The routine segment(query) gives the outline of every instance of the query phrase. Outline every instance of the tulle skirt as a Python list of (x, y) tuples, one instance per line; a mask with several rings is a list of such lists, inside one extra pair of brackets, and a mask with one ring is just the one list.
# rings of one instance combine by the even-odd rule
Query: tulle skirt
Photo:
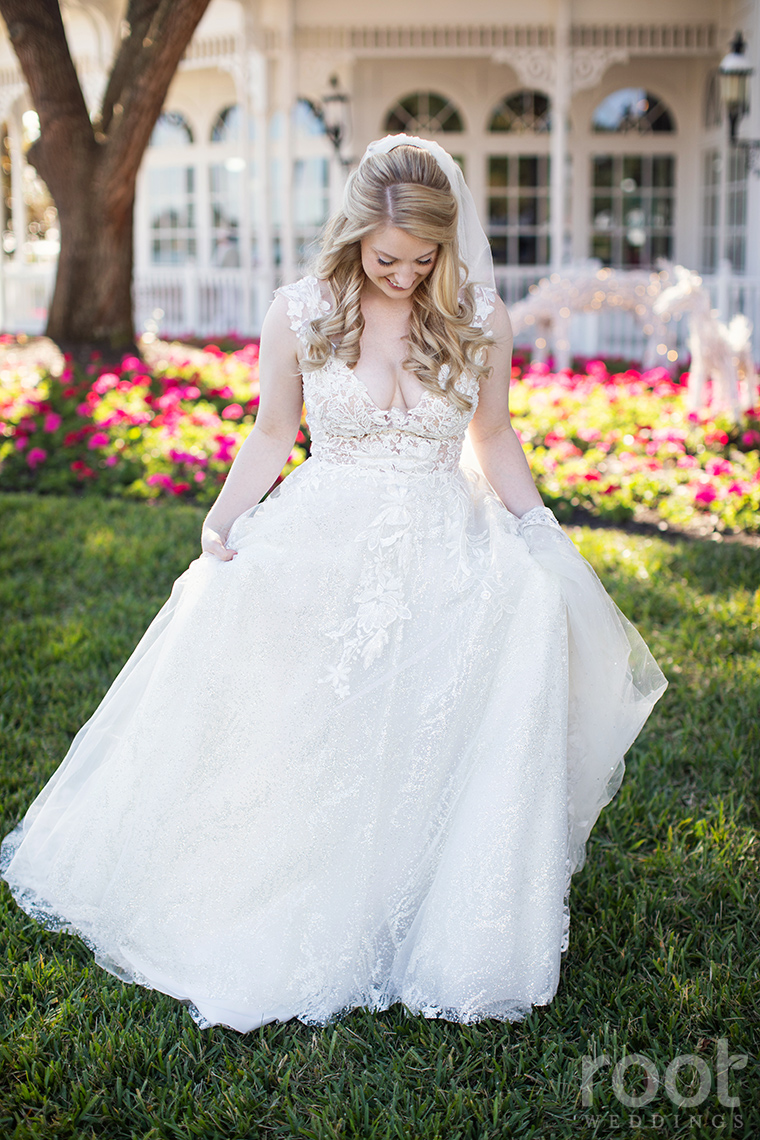
[(422, 474), (381, 463), (346, 466), (308, 459), (266, 501), (236, 521), (227, 543), (239, 552), (226, 564), (204, 554), (191, 563), (56, 772), (2, 848), (2, 872), (22, 908), (49, 927), (79, 933), (105, 970), (184, 1000), (200, 1025), (225, 1024), (243, 1032), (275, 1019), (324, 1024), (357, 1005), (379, 1010), (401, 1001), (411, 1012), (463, 1022), (518, 1018), (555, 995), (567, 932), (567, 892), (595, 819), (621, 782), (624, 755), (667, 684), (643, 642), (564, 533), (547, 525), (521, 528), (480, 477), (468, 472)]

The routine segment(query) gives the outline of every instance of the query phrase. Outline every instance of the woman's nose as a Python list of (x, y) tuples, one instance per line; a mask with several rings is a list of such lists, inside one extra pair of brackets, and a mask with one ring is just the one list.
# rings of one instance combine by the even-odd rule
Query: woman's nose
[(416, 275), (415, 270), (411, 267), (404, 267), (396, 271), (396, 279), (399, 284), (405, 287), (410, 286), (414, 281)]

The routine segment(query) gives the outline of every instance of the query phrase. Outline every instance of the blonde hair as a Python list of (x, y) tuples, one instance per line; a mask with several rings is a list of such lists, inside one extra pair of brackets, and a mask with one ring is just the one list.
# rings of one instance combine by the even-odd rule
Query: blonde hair
[(392, 225), (421, 241), (435, 243), (440, 247), (433, 271), (414, 289), (405, 368), (415, 373), (424, 387), (440, 395), (444, 393), (458, 408), (469, 409), (472, 403), (453, 386), (464, 372), (479, 380), (488, 370), (484, 363), (489, 337), (473, 324), (476, 306), (471, 286), (460, 287), (460, 262), (457, 240), (457, 201), (446, 176), (430, 153), (418, 147), (401, 145), (388, 152), (369, 156), (349, 178), (343, 208), (328, 221), (313, 273), (330, 284), (336, 303), (331, 312), (310, 322), (302, 367), (310, 371), (322, 368), (333, 354), (352, 368), (359, 359), (364, 320), (361, 309), (361, 295), (366, 279), (361, 260), (361, 240), (381, 227)]

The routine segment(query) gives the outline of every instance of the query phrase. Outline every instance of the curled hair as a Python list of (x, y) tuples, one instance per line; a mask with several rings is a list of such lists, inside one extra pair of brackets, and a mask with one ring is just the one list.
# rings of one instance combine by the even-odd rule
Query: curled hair
[(330, 312), (310, 322), (302, 367), (309, 371), (321, 368), (333, 354), (352, 368), (359, 359), (364, 320), (361, 309), (361, 295), (366, 279), (361, 260), (361, 240), (378, 229), (390, 225), (422, 241), (440, 246), (433, 270), (414, 288), (405, 368), (415, 374), (426, 389), (445, 395), (460, 408), (469, 409), (472, 403), (453, 386), (464, 372), (479, 380), (488, 370), (484, 362), (489, 339), (474, 323), (476, 306), (471, 285), (459, 286), (462, 277), (457, 238), (457, 200), (444, 173), (430, 153), (416, 146), (401, 145), (386, 153), (371, 155), (349, 178), (343, 208), (329, 219), (313, 270), (318, 279), (329, 282), (336, 303)]

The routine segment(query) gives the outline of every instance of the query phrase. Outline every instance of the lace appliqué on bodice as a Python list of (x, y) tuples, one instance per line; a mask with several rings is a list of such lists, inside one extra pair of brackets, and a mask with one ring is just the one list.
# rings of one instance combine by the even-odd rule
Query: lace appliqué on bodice
[[(366, 387), (346, 363), (333, 357), (322, 369), (304, 373), (303, 384), (306, 413), (312, 440), (312, 455), (315, 459), (340, 464), (366, 464), (386, 469), (425, 473), (456, 470), (459, 465), (464, 434), (477, 405), (478, 384), (471, 376), (461, 376), (455, 387), (471, 401), (471, 409), (460, 410), (442, 394), (438, 396), (426, 389), (417, 405), (410, 409), (382, 409), (372, 399)], [(320, 282), (313, 275), (278, 290), (287, 298), (289, 323), (303, 344), (308, 323), (329, 311), (330, 303), (324, 296)], [(494, 292), (479, 286), (475, 288), (476, 320), (485, 324), (494, 307)], [(444, 387), (447, 373), (443, 368), (438, 380)]]
[[(311, 457), (319, 463), (360, 467), (363, 474), (453, 477), (458, 472), (466, 429), (478, 404), (478, 381), (464, 374), (454, 386), (472, 402), (469, 409), (459, 409), (443, 393), (439, 396), (426, 388), (415, 407), (382, 409), (376, 404), (363, 383), (346, 363), (333, 356), (323, 368), (303, 374), (304, 403), (311, 436)], [(326, 633), (340, 645), (340, 656), (323, 681), (331, 683), (339, 699), (348, 698), (351, 666), (360, 660), (367, 669), (377, 659), (390, 639), (390, 627), (413, 616), (402, 599), (402, 587), (414, 549), (414, 495), (403, 479), (384, 483), (378, 494), (378, 515), (368, 527), (355, 537), (357, 542), (367, 544), (367, 560), (354, 597), (356, 612), (339, 627)], [(308, 323), (331, 309), (317, 278), (308, 277), (279, 290), (287, 299), (290, 325), (303, 344)], [(472, 566), (473, 551), (460, 551), (461, 529), (452, 520), (452, 533), (444, 536), (452, 565), (452, 582), (459, 589), (469, 589), (478, 583), (470, 568), (464, 575), (462, 566)], [(475, 288), (476, 320), (485, 324), (494, 307), (495, 293), (482, 287)], [(445, 365), (438, 376), (442, 390), (449, 371)], [(489, 558), (483, 551), (484, 567)]]

